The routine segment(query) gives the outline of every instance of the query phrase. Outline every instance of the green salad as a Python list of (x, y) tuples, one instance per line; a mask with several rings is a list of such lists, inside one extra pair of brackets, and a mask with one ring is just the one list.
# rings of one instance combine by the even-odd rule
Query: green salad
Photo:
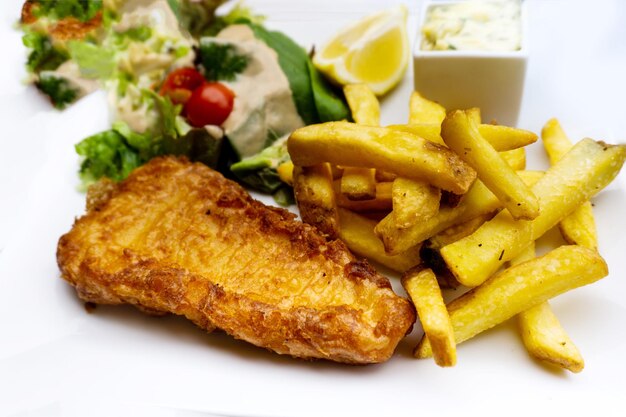
[(163, 0), (48, 0), (28, 3), (28, 15), (22, 12), (23, 41), (29, 52), (26, 64), (30, 79), (55, 107), (62, 109), (98, 88), (106, 91), (113, 121), (111, 129), (89, 136), (76, 145), (76, 151), (82, 159), (79, 174), (85, 187), (105, 176), (117, 182), (127, 177), (132, 170), (156, 156), (168, 154), (183, 155), (206, 164), (256, 190), (275, 195), (277, 201), (285, 204), (291, 201), (289, 187), (281, 181), (276, 171), (279, 165), (289, 161), (285, 140), (292, 130), (305, 125), (334, 120), (351, 119), (342, 91), (336, 91), (314, 67), (308, 52), (283, 33), (266, 29), (262, 18), (240, 3), (235, 5), (225, 14), (215, 13), (223, 1)]

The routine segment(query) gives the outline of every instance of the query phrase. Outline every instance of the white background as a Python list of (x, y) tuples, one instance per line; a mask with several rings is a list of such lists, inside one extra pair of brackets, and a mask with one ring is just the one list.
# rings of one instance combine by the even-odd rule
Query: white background
[[(0, 5), (0, 118), (2, 129), (0, 140), (0, 416), (97, 416), (120, 415), (173, 416), (227, 415), (232, 416), (340, 416), (545, 414), (551, 413), (624, 415), (626, 334), (626, 242), (625, 238), (626, 182), (624, 173), (595, 200), (601, 252), (610, 265), (610, 277), (596, 284), (565, 294), (552, 302), (555, 311), (586, 359), (586, 369), (579, 375), (547, 369), (528, 357), (512, 323), (506, 323), (459, 346), (457, 367), (450, 369), (437, 368), (431, 361), (411, 359), (410, 352), (418, 337), (415, 333), (401, 343), (394, 358), (383, 365), (351, 367), (322, 362), (305, 362), (275, 355), (220, 334), (208, 335), (183, 319), (172, 317), (154, 319), (127, 307), (101, 307), (88, 315), (72, 289), (60, 279), (54, 256), (57, 239), (83, 211), (84, 196), (75, 191), (78, 162), (72, 146), (83, 137), (109, 127), (103, 95), (94, 94), (62, 113), (53, 110), (32, 87), (23, 85), (25, 52), (14, 26), (22, 2), (4, 0)], [(549, 117), (557, 116), (572, 139), (591, 137), (613, 143), (626, 140), (626, 1), (536, 0), (530, 2), (530, 60), (519, 126), (538, 132)], [(267, 27), (282, 30), (303, 45), (319, 44), (342, 25), (397, 2), (324, 0), (306, 1), (248, 1), (255, 10), (268, 16)], [(405, 122), (412, 79), (410, 69), (400, 87), (383, 100), (383, 123)], [(543, 168), (547, 164), (539, 145), (533, 145), (529, 157), (529, 168)], [(415, 35), (419, 3), (410, 2), (409, 36)]]

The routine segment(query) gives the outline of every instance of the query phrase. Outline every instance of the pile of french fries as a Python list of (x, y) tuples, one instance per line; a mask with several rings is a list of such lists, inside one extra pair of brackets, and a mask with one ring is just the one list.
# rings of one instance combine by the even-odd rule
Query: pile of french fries
[[(545, 172), (525, 170), (525, 146), (537, 141), (538, 136), (526, 130), (482, 123), (479, 109), (449, 111), (415, 92), (411, 98), (408, 124), (381, 127), (378, 99), (365, 85), (347, 85), (344, 90), (355, 122), (333, 122), (307, 126), (293, 132), (287, 143), (292, 162), (279, 167), (279, 176), (293, 185), (301, 218), (332, 239), (341, 238), (354, 253), (371, 259), (402, 274), (402, 284), (416, 308), (425, 334), (413, 352), (417, 358), (433, 357), (439, 366), (453, 366), (456, 362), (456, 345), (516, 315), (523, 342), (531, 356), (574, 372), (584, 369), (583, 358), (549, 307), (548, 300), (568, 290), (593, 282), (609, 274), (606, 263), (598, 252), (596, 228), (589, 200), (616, 177), (626, 158), (626, 145), (615, 146), (585, 138), (573, 146), (555, 119), (550, 120), (542, 131), (542, 139), (552, 166)], [(566, 243), (543, 256), (535, 257), (535, 241), (557, 224)], [(443, 300), (441, 288), (465, 286), (470, 290), (446, 305)]]

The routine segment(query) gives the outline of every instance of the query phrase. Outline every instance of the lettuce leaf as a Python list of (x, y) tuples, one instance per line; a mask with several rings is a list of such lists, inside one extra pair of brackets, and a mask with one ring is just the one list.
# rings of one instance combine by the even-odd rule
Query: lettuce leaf
[(139, 151), (130, 146), (124, 136), (114, 128), (88, 137), (80, 142), (75, 147), (76, 152), (84, 158), (80, 168), (79, 174), (85, 188), (99, 179), (103, 177), (107, 177), (115, 181), (119, 181), (127, 177), (133, 169), (146, 162), (139, 154)]
[(67, 45), (70, 56), (78, 65), (83, 76), (92, 79), (106, 79), (112, 76), (116, 67), (115, 58), (115, 53), (112, 51), (87, 41), (70, 41)]
[(28, 57), (26, 65), (28, 71), (32, 73), (38, 73), (45, 70), (56, 70), (61, 64), (69, 59), (69, 53), (54, 46), (48, 36), (42, 33), (31, 31), (26, 31), (25, 35), (21, 38), (24, 45), (31, 50)]
[(56, 76), (53, 72), (44, 71), (40, 73), (39, 80), (35, 82), (36, 87), (49, 97), (54, 107), (60, 110), (64, 109), (67, 105), (72, 103), (79, 97), (79, 91), (71, 86), (69, 82), (64, 78)]
[(289, 154), (287, 148), (287, 135), (275, 141), (272, 145), (267, 147), (257, 154), (239, 161), (231, 166), (231, 170), (240, 181), (249, 186), (257, 190), (267, 193), (273, 193), (284, 185), (277, 173), (277, 169), (280, 164), (289, 160)]
[(211, 167), (217, 168), (222, 150), (223, 138), (215, 138), (205, 129), (192, 129), (179, 117), (180, 107), (173, 105), (169, 99), (153, 92), (149, 93), (159, 114), (159, 124), (156, 131), (142, 134), (133, 131), (126, 123), (118, 121), (113, 124), (112, 129), (93, 135), (83, 140), (75, 146), (76, 152), (83, 158), (80, 169), (79, 174), (85, 188), (92, 183), (103, 177), (107, 177), (115, 181), (120, 181), (127, 177), (133, 169), (137, 168), (156, 156), (165, 155), (183, 155), (188, 157), (193, 161), (200, 161)]
[(101, 10), (103, 5), (102, 0), (46, 0), (37, 2), (36, 8), (34, 12), (35, 16), (46, 16), (56, 20), (60, 20), (69, 17), (74, 17), (80, 21), (85, 22), (93, 18)]

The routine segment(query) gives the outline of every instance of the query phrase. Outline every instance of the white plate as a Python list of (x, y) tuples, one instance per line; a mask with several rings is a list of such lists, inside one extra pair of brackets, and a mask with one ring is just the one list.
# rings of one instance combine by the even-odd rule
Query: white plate
[[(357, 416), (501, 413), (593, 412), (618, 416), (626, 366), (622, 356), (626, 348), (626, 280), (626, 228), (623, 218), (626, 208), (626, 177), (624, 173), (594, 200), (602, 253), (611, 267), (609, 278), (559, 297), (552, 302), (555, 312), (586, 358), (586, 370), (577, 375), (547, 369), (527, 356), (513, 323), (506, 323), (459, 346), (457, 367), (441, 370), (428, 360), (413, 360), (409, 354), (419, 335), (414, 333), (401, 343), (394, 358), (382, 365), (352, 367), (323, 362), (307, 362), (279, 356), (218, 333), (208, 335), (185, 320), (177, 317), (151, 318), (130, 307), (99, 307), (89, 315), (71, 287), (60, 279), (54, 255), (58, 237), (72, 226), (73, 217), (83, 213), (84, 197), (76, 191), (77, 159), (72, 144), (109, 124), (102, 94), (94, 94), (63, 113), (52, 111), (32, 89), (19, 84), (24, 53), (11, 26), (19, 10), (19, 0), (14, 5), (3, 1), (1, 36), (3, 48), (0, 111), (4, 131), (0, 143), (0, 319), (0, 415), (31, 416), (149, 415), (154, 416), (230, 415), (245, 416)], [(590, 136), (616, 142), (624, 138), (626, 126), (622, 101), (625, 96), (626, 55), (623, 42), (626, 32), (619, 16), (626, 17), (626, 5), (619, 0), (598, 2), (596, 8), (588, 10), (582, 0), (531, 2), (532, 49), (520, 126), (537, 132), (548, 118), (557, 115), (572, 138)], [(301, 1), (250, 1), (251, 5), (268, 16), (267, 26), (283, 30), (304, 45), (318, 41), (343, 24), (381, 6), (379, 2)], [(383, 119), (387, 124), (405, 121), (411, 80), (407, 77), (402, 86), (383, 101)], [(546, 167), (540, 144), (534, 145), (529, 153), (530, 168)], [(416, 19), (411, 15), (411, 31)]]

